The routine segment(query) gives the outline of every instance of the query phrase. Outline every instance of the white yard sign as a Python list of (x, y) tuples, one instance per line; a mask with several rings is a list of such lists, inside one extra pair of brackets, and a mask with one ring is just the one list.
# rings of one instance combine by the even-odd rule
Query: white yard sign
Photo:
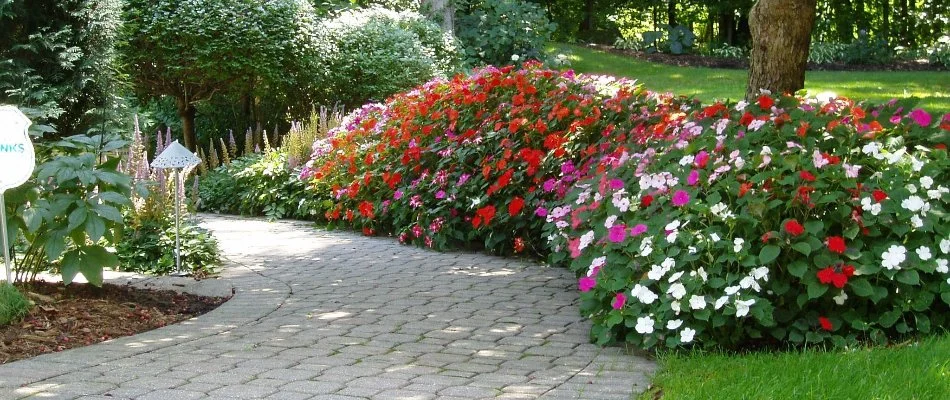
[(27, 130), (31, 122), (17, 107), (0, 105), (0, 222), (4, 256), (7, 282), (12, 284), (12, 274), (7, 229), (5, 203), (3, 196), (5, 191), (25, 183), (31, 176), (35, 167), (35, 156), (34, 149)]

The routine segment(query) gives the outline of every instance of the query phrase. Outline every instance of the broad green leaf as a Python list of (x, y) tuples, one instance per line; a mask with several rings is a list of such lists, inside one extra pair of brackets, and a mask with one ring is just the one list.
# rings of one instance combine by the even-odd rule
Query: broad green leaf
[(872, 286), (866, 278), (860, 277), (862, 278), (853, 278), (848, 281), (848, 286), (853, 290), (856, 295), (863, 297), (870, 297), (874, 291)]
[(94, 243), (99, 241), (103, 236), (105, 232), (105, 224), (102, 218), (95, 216), (89, 215), (86, 220), (85, 225), (86, 234), (89, 236), (90, 241)]
[(765, 245), (761, 250), (759, 254), (759, 261), (763, 264), (767, 264), (773, 261), (778, 257), (782, 250), (778, 246), (770, 245)]
[(85, 207), (85, 203), (82, 203), (82, 206), (78, 207), (71, 212), (68, 218), (68, 223), (67, 231), (72, 231), (76, 228), (82, 225), (86, 221), (88, 211)]
[(123, 222), (123, 217), (120, 211), (114, 207), (109, 205), (101, 204), (96, 204), (93, 208), (96, 214), (108, 220), (120, 223)]
[(796, 260), (789, 265), (788, 268), (789, 273), (793, 276), (800, 278), (804, 276), (808, 269), (808, 264), (804, 261), (800, 260)]
[(815, 281), (807, 284), (808, 299), (814, 299), (820, 297), (828, 291), (828, 286), (820, 283), (820, 282)]
[(81, 263), (79, 250), (75, 249), (66, 253), (61, 264), (61, 273), (64, 283), (67, 285), (71, 283), (75, 277), (80, 271), (80, 263)]
[(902, 314), (899, 310), (891, 310), (880, 315), (878, 322), (883, 328), (888, 328), (894, 325)]
[(792, 248), (798, 252), (806, 256), (810, 255), (812, 251), (812, 249), (810, 245), (806, 242), (799, 242), (792, 245)]
[(918, 285), (920, 282), (919, 274), (914, 270), (902, 270), (896, 275), (896, 279), (900, 282), (910, 285)]
[(807, 222), (803, 224), (807, 232), (813, 235), (818, 235), (822, 232), (824, 227), (823, 222), (815, 220)]
[(50, 233), (44, 246), (45, 253), (48, 261), (52, 262), (59, 259), (66, 247), (66, 240), (64, 235), (58, 231)]

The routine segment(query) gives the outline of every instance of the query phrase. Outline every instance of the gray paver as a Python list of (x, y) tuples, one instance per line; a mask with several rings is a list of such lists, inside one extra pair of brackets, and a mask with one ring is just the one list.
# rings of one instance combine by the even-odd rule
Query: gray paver
[(130, 337), (0, 366), (0, 400), (32, 395), (38, 398), (76, 398), (87, 395), (134, 399), (257, 398), (292, 400), (319, 399), (518, 399), (539, 398), (627, 399), (646, 388), (655, 363), (617, 348), (600, 348), (588, 343), (589, 323), (577, 315), (574, 277), (569, 271), (480, 254), (438, 253), (400, 245), (393, 240), (317, 230), (306, 223), (204, 215), (201, 222), (217, 236), (228, 263), (217, 279), (147, 278), (120, 274), (116, 282), (216, 295), (236, 294), (217, 310), (182, 323)]

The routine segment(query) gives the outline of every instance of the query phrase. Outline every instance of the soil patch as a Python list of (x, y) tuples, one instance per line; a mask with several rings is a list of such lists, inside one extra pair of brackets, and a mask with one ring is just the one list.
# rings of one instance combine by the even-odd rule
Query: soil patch
[(92, 285), (74, 283), (65, 287), (62, 283), (37, 282), (18, 286), (35, 304), (28, 315), (22, 320), (0, 328), (0, 364), (32, 357), (39, 355), (93, 344), (119, 337), (127, 336), (165, 326), (203, 314), (214, 309), (228, 299), (220, 297), (205, 297), (180, 293), (168, 290), (162, 291), (108, 284), (98, 287)]
[[(748, 61), (744, 60), (689, 54), (676, 55), (660, 53), (650, 53), (638, 51), (618, 49), (612, 46), (602, 45), (590, 45), (591, 48), (619, 55), (631, 57), (651, 62), (679, 66), (736, 69), (748, 69)], [(897, 61), (882, 65), (870, 65), (833, 63), (823, 64), (809, 63), (806, 69), (811, 71), (818, 70), (851, 71), (943, 71), (942, 67), (923, 62), (911, 61)]]

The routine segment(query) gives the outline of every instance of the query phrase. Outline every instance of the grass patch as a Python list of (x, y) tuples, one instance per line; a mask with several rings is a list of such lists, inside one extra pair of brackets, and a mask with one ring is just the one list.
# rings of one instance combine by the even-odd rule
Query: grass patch
[(0, 327), (20, 319), (28, 313), (30, 306), (30, 302), (13, 286), (5, 282), (0, 284)]
[[(569, 54), (573, 69), (578, 72), (605, 74), (633, 78), (644, 84), (650, 90), (694, 96), (706, 102), (716, 99), (739, 99), (744, 95), (748, 71), (692, 67), (680, 67), (653, 63), (568, 44), (557, 44), (549, 47), (549, 51)], [(916, 97), (920, 99), (918, 106), (931, 112), (941, 114), (950, 112), (950, 73), (944, 71), (903, 72), (899, 71), (807, 71), (806, 76), (806, 88), (811, 94), (829, 91), (857, 100), (869, 100), (880, 104), (895, 98)]]
[(757, 353), (737, 355), (733, 354), (700, 352), (668, 353), (660, 356), (661, 369), (653, 379), (653, 388), (640, 396), (640, 400), (651, 400), (661, 392), (663, 400), (689, 399), (950, 399), (950, 335), (945, 334), (907, 345), (884, 348), (861, 349), (852, 351), (820, 351), (810, 350), (782, 353)]

